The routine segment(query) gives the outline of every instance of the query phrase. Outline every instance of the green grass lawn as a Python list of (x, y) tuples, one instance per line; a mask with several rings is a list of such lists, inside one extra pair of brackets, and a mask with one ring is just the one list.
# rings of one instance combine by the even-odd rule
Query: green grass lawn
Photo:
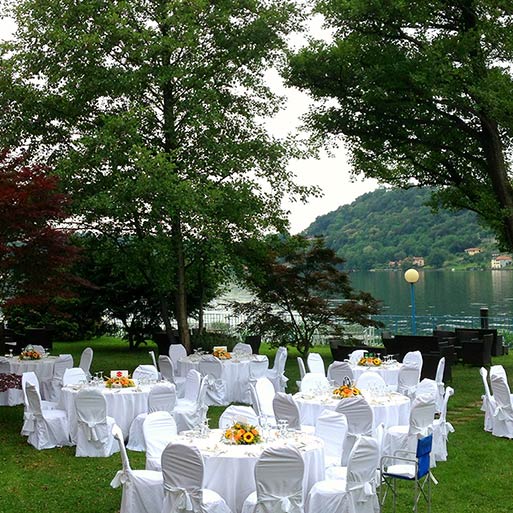
[[(109, 458), (74, 458), (74, 447), (38, 451), (26, 443), (26, 438), (19, 435), (22, 423), (23, 407), (0, 407), (0, 513), (39, 513), (43, 511), (50, 513), (114, 513), (119, 511), (121, 491), (110, 488), (109, 483), (121, 465), (118, 453)], [(438, 465), (433, 471), (440, 484), (433, 487), (433, 513), (510, 513), (513, 509), (513, 441), (494, 437), (483, 431), (483, 414), (480, 410), (482, 386), (478, 368), (458, 365), (453, 370), (453, 386), (455, 393), (449, 403), (448, 418), (457, 430), (449, 438), (449, 460)], [(72, 353), (77, 366), (81, 351), (89, 344), (94, 350), (92, 372), (103, 370), (106, 374), (110, 369), (134, 369), (139, 363), (152, 363), (147, 351), (157, 346), (142, 347), (130, 354), (126, 344), (116, 339), (102, 338), (93, 341), (55, 344), (53, 354)], [(298, 373), (295, 350), (289, 350), (286, 374), (289, 378), (289, 392), (295, 392)], [(411, 512), (411, 490), (403, 490), (402, 500), (398, 505), (398, 512)], [(132, 468), (144, 468), (144, 454), (129, 451)], [(513, 376), (513, 356), (504, 356), (493, 360), (504, 365), (509, 376)], [(210, 407), (208, 414), (211, 426), (216, 426), (223, 407)], [(329, 364), (329, 347), (316, 348)], [(272, 363), (275, 352), (264, 346), (262, 351), (268, 354)], [(391, 511), (391, 504), (384, 511)]]

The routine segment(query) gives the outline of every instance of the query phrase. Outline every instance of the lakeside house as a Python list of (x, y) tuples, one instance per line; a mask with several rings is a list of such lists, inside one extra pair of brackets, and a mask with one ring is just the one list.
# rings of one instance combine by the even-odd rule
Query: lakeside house
[(504, 269), (512, 266), (513, 261), (513, 259), (511, 256), (507, 255), (500, 255), (496, 256), (493, 256), (491, 260), (491, 268), (494, 269)]
[(464, 250), (465, 253), (470, 256), (473, 256), (482, 252), (481, 248), (475, 247), (471, 247), (473, 248), (468, 248)]

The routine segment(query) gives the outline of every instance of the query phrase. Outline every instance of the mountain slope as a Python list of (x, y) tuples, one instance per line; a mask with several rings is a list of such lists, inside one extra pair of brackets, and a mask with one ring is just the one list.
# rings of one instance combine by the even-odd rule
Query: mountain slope
[[(358, 197), (352, 204), (341, 206), (336, 210), (318, 218), (304, 231), (307, 236), (324, 235), (328, 246), (332, 248), (342, 257), (346, 259), (348, 268), (356, 269), (387, 268), (390, 261), (399, 261), (416, 256), (425, 258), (425, 265), (437, 268), (457, 263), (479, 266), (486, 266), (492, 251), (496, 251), (493, 234), (478, 223), (476, 215), (469, 211), (452, 212), (443, 210), (435, 214), (426, 204), (430, 195), (429, 189), (415, 189), (403, 190), (382, 188)], [(471, 247), (479, 247), (484, 249), (483, 253), (470, 258), (463, 250)]]

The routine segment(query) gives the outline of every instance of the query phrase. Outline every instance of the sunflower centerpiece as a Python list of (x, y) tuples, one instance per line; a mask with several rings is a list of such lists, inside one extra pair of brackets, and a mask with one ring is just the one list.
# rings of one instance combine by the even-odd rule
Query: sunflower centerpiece
[(357, 396), (361, 394), (360, 390), (354, 385), (350, 378), (344, 377), (342, 385), (337, 388), (333, 390), (332, 394), (335, 399), (340, 399)]
[(359, 367), (360, 366), (373, 367), (377, 367), (381, 366), (383, 362), (382, 361), (380, 357), (375, 355), (371, 353), (372, 354), (367, 354), (362, 357), (358, 362)]
[(222, 360), (231, 359), (231, 355), (228, 351), (226, 346), (217, 346), (219, 347), (214, 347), (213, 352), (213, 356), (219, 359), (224, 359)]
[(256, 444), (261, 442), (261, 436), (259, 430), (253, 425), (237, 422), (224, 431), (224, 441), (228, 443), (239, 445), (249, 445)]
[(136, 385), (133, 379), (132, 379), (127, 376), (116, 376), (108, 378), (105, 382), (105, 387), (110, 388), (124, 388), (135, 387)]
[(42, 358), (42, 357), (41, 353), (37, 351), (30, 345), (29, 345), (21, 352), (19, 356), (19, 360), (38, 360)]

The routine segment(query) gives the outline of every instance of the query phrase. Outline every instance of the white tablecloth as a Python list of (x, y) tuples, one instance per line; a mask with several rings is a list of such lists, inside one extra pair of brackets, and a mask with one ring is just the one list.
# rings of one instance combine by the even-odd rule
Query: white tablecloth
[[(264, 360), (268, 358), (264, 355), (248, 355), (239, 359), (233, 358), (229, 360), (220, 360), (222, 364), (222, 375), (221, 377), (226, 384), (226, 400), (227, 404), (234, 402), (248, 402), (250, 370), (250, 362), (256, 360)], [(180, 359), (178, 363), (178, 369), (179, 375), (185, 377), (188, 371), (192, 369), (199, 371), (199, 365), (201, 357), (193, 355)]]
[(274, 431), (270, 437), (270, 441), (252, 445), (229, 445), (222, 442), (223, 430), (216, 429), (211, 431), (207, 438), (193, 438), (186, 435), (177, 437), (178, 442), (197, 446), (200, 450), (204, 459), (205, 470), (204, 475), (204, 487), (216, 491), (223, 498), (234, 513), (240, 513), (244, 501), (256, 488), (254, 476), (254, 470), (256, 462), (263, 450), (271, 445), (284, 444), (290, 444), (296, 446), (302, 454), (305, 464), (303, 487), (304, 500), (314, 483), (324, 478), (324, 444), (320, 438), (302, 433), (290, 433), (286, 439), (277, 438)]
[[(130, 425), (135, 417), (141, 413), (147, 412), (148, 406), (148, 395), (153, 385), (143, 385), (138, 387), (118, 389), (112, 389), (102, 386), (101, 390), (106, 399), (107, 405), (107, 415), (113, 417), (122, 430), (125, 439), (128, 437)], [(76, 442), (77, 424), (75, 405), (75, 397), (81, 385), (63, 387), (61, 394), (58, 407), (65, 410), (68, 416), (70, 428), (70, 434), (72, 442)]]
[(356, 365), (351, 366), (353, 373), (355, 382), (360, 375), (367, 371), (376, 373), (382, 377), (387, 385), (397, 387), (398, 381), (398, 376), (399, 370), (402, 366), (402, 363), (398, 363), (393, 365), (388, 366), (384, 365), (377, 367), (371, 367)]
[[(367, 398), (370, 405), (373, 411), (374, 419), (373, 427), (377, 427), (380, 423), (384, 424), (385, 428), (397, 425), (409, 425), (410, 399), (398, 393), (389, 393), (381, 397)], [(301, 424), (310, 425), (314, 425), (317, 419), (323, 410), (328, 409), (334, 410), (341, 399), (335, 399), (330, 395), (319, 395), (315, 396), (306, 394), (299, 392), (293, 396), (299, 407), (301, 419)]]
[(25, 372), (33, 372), (37, 375), (39, 382), (48, 381), (52, 379), (54, 370), (54, 365), (57, 357), (51, 356), (35, 360), (20, 360), (16, 357), (8, 358), (10, 372), (21, 375)]

